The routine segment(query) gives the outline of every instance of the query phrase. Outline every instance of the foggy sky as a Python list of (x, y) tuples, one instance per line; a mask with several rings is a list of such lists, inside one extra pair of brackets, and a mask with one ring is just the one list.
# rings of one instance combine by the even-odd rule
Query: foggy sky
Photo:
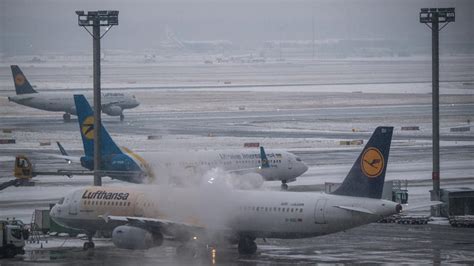
[(446, 28), (440, 36), (441, 43), (455, 43), (474, 44), (474, 1), (468, 0), (444, 1), (422, 0), (345, 0), (301, 1), (287, 0), (273, 1), (267, 0), (245, 1), (233, 0), (207, 1), (189, 0), (167, 1), (140, 0), (136, 1), (86, 0), (79, 1), (65, 0), (1, 0), (0, 5), (0, 49), (8, 53), (31, 53), (47, 51), (84, 52), (91, 50), (91, 37), (77, 25), (77, 16), (75, 10), (87, 10), (110, 9), (119, 10), (119, 26), (113, 29), (103, 41), (103, 46), (112, 49), (135, 50), (156, 49), (158, 44), (165, 40), (165, 27), (170, 28), (179, 39), (200, 41), (207, 40), (228, 40), (239, 45), (258, 46), (269, 40), (312, 40), (312, 16), (314, 19), (316, 40), (333, 39), (380, 39), (397, 40), (406, 45), (430, 43), (430, 30), (419, 22), (419, 12), (421, 7), (456, 7), (456, 22)]

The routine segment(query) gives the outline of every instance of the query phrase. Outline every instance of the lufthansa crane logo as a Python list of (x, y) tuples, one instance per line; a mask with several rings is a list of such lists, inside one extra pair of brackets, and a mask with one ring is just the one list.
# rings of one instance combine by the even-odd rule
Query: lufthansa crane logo
[(22, 86), (25, 82), (25, 77), (21, 74), (17, 74), (15, 77), (15, 84), (18, 86)]
[(361, 161), (361, 168), (364, 174), (370, 178), (375, 178), (379, 176), (380, 176), (384, 167), (384, 159), (382, 153), (376, 148), (371, 147), (366, 150), (363, 154)]
[(93, 139), (94, 135), (94, 117), (92, 116), (88, 116), (83, 122), (81, 128), (82, 134), (88, 139)]

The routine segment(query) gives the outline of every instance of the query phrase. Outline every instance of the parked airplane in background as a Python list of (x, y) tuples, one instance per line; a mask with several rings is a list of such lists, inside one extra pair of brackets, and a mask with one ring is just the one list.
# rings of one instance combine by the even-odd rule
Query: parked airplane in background
[[(300, 158), (291, 153), (281, 150), (265, 150), (261, 146), (260, 151), (247, 148), (245, 149), (223, 150), (181, 151), (177, 150), (156, 152), (144, 152), (139, 155), (127, 148), (117, 146), (103, 126), (101, 132), (102, 145), (101, 150), (102, 164), (101, 169), (112, 178), (135, 183), (149, 183), (155, 179), (154, 169), (160, 177), (166, 176), (170, 178), (170, 181), (179, 185), (189, 183), (189, 178), (201, 177), (206, 172), (212, 169), (220, 168), (230, 173), (241, 175), (257, 173), (267, 180), (281, 180), (283, 189), (287, 189), (287, 182), (295, 181), (297, 177), (306, 172), (308, 168)], [(79, 158), (68, 156), (64, 149), (61, 150), (62, 155), (54, 156), (80, 163), (84, 167), (93, 170), (93, 111), (83, 95), (74, 95), (85, 156)]]
[(401, 212), (403, 206), (398, 203), (381, 199), (388, 160), (393, 127), (378, 127), (357, 159), (340, 187), (332, 194), (303, 192), (258, 191), (233, 190), (221, 191), (212, 186), (207, 189), (179, 189), (166, 186), (140, 187), (92, 187), (82, 188), (68, 194), (52, 208), (50, 215), (58, 223), (68, 227), (84, 230), (90, 238), (84, 245), (85, 249), (95, 247), (92, 238), (96, 230), (112, 231), (112, 241), (118, 248), (135, 249), (145, 249), (161, 245), (165, 235), (183, 243), (176, 251), (184, 255), (195, 254), (197, 247), (207, 245), (218, 245), (221, 240), (238, 243), (238, 251), (242, 254), (254, 254), (257, 249), (255, 238), (282, 238), (289, 239), (313, 237), (333, 233), (377, 221), (384, 217)]
[[(17, 96), (8, 97), (8, 100), (22, 105), (47, 111), (61, 111), (66, 113), (62, 116), (65, 121), (70, 121), (70, 114), (77, 115), (72, 93), (62, 92), (46, 93), (44, 92), (40, 93), (34, 90), (19, 67), (16, 65), (11, 65), (12, 74)], [(139, 103), (134, 95), (114, 92), (102, 93), (102, 112), (112, 116), (120, 116), (121, 121), (124, 119), (123, 110), (137, 107)], [(92, 94), (86, 94), (88, 99), (92, 99)]]

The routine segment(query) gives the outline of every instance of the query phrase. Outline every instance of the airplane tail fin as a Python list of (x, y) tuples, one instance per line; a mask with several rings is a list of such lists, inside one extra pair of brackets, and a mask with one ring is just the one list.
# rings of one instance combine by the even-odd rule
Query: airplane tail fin
[(21, 70), (18, 65), (11, 65), (11, 69), (14, 83), (16, 92), (17, 95), (26, 94), (37, 93), (30, 84)]
[[(77, 113), (79, 126), (83, 143), (85, 156), (93, 157), (94, 149), (94, 120), (93, 111), (86, 99), (83, 95), (74, 95), (74, 99)], [(120, 149), (112, 139), (107, 131), (103, 125), (101, 125), (101, 155), (122, 154), (122, 152)]]
[(391, 142), (392, 139), (393, 127), (377, 127), (365, 147), (352, 167), (350, 171), (339, 188), (335, 190), (332, 194), (359, 197), (364, 197), (380, 199), (382, 195), (386, 169), (388, 161)]

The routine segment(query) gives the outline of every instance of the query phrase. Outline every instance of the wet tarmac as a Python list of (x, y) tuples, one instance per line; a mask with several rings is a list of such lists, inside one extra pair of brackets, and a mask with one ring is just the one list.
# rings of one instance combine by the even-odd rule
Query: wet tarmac
[(244, 256), (238, 254), (235, 246), (217, 247), (214, 252), (212, 248), (192, 260), (178, 257), (175, 251), (176, 243), (166, 241), (162, 247), (158, 247), (143, 251), (125, 251), (114, 247), (110, 242), (100, 239), (96, 240), (97, 247), (93, 250), (83, 251), (81, 241), (74, 239), (56, 238), (49, 241), (49, 246), (58, 245), (54, 247), (37, 248), (29, 248), (24, 256), (2, 261), (2, 265), (16, 265), (20, 264), (45, 263), (49, 265), (66, 265), (77, 264), (100, 265), (154, 265), (158, 264), (171, 265), (211, 265), (215, 264), (226, 265), (308, 264), (370, 264), (374, 263), (407, 264), (474, 264), (474, 251), (473, 228), (458, 228), (442, 225), (369, 224), (361, 227), (330, 235), (314, 238), (295, 240), (284, 240), (270, 239), (257, 241), (258, 250), (256, 255)]

